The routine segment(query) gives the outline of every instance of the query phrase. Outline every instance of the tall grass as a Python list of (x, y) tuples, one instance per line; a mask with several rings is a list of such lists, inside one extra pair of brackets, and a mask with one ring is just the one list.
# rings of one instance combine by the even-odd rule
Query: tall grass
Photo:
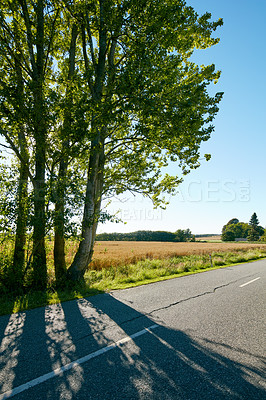
[(0, 294), (6, 292), (6, 289), (7, 283), (9, 279), (9, 272), (10, 266), (12, 263), (13, 254), (14, 250), (14, 238), (12, 235), (8, 236), (4, 235), (1, 235), (0, 238)]
[(100, 270), (88, 270), (85, 275), (85, 282), (92, 287), (102, 290), (123, 288), (169, 278), (212, 268), (246, 262), (266, 257), (266, 249), (254, 249), (246, 251), (212, 253), (212, 264), (211, 266), (209, 255), (197, 255), (179, 256), (162, 259), (148, 259), (140, 261), (134, 264), (129, 264), (115, 267), (103, 268)]

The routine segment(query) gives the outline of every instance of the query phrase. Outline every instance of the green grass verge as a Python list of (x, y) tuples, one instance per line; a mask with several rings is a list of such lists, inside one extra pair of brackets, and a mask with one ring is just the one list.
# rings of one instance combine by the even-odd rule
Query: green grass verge
[(0, 297), (0, 315), (9, 314), (34, 308), (90, 296), (116, 289), (123, 289), (174, 278), (243, 263), (260, 259), (266, 258), (266, 250), (260, 249), (253, 249), (246, 251), (216, 252), (212, 253), (212, 265), (211, 267), (209, 255), (194, 255), (178, 257), (174, 257), (166, 259), (156, 259), (152, 260), (148, 259), (132, 264), (100, 270), (90, 270), (85, 273), (85, 282), (72, 288), (59, 291), (54, 289), (52, 284), (45, 292), (30, 292), (24, 295), (14, 297), (6, 295)]

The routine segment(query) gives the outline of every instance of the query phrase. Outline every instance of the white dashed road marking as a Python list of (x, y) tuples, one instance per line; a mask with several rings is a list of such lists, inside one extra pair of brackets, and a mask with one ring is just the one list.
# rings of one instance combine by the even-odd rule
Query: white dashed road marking
[(252, 280), (239, 286), (241, 288), (247, 285), (256, 281), (260, 279), (260, 277), (257, 278)]

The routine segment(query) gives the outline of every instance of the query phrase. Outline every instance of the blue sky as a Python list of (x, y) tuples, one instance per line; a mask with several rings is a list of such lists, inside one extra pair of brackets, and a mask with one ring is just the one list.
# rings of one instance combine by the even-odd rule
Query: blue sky
[[(266, 55), (265, 41), (266, 35), (265, 17), (266, 13), (266, 0), (190, 0), (186, 3), (191, 5), (200, 15), (207, 11), (211, 13), (213, 19), (223, 18), (225, 24), (216, 31), (216, 36), (220, 37), (220, 43), (212, 48), (204, 51), (198, 51), (193, 57), (193, 61), (206, 65), (214, 63), (222, 73), (219, 83), (211, 88), (212, 92), (224, 91), (224, 95), (219, 112), (214, 122), (215, 130), (211, 139), (202, 146), (202, 154), (211, 153), (212, 157), (209, 162), (203, 162), (201, 167), (187, 175), (179, 188), (179, 194), (171, 199), (166, 211), (154, 210), (150, 201), (128, 195), (121, 196), (122, 202), (116, 199), (108, 208), (112, 212), (119, 210), (118, 216), (122, 218), (126, 224), (107, 223), (99, 226), (98, 232), (127, 232), (146, 229), (172, 231), (189, 228), (194, 233), (220, 233), (223, 225), (234, 216), (241, 221), (248, 222), (253, 212), (257, 213), (261, 225), (266, 227), (266, 212), (265, 208), (266, 188), (264, 167), (266, 146), (266, 81), (265, 77)], [(170, 172), (174, 173), (176, 167), (172, 165)]]

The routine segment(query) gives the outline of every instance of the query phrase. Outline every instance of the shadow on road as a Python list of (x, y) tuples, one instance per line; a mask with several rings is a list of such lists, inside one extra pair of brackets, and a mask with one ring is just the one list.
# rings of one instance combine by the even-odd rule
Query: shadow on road
[(192, 333), (172, 329), (154, 320), (108, 294), (93, 297), (33, 310), (5, 317), (0, 317), (1, 367), (0, 377), (2, 382), (0, 392), (3, 393), (101, 348), (150, 326), (156, 322), (159, 327), (85, 363), (77, 366), (57, 377), (16, 395), (14, 399), (70, 400), (75, 399), (123, 400), (134, 399), (171, 399), (178, 400), (227, 399), (256, 400), (265, 398), (265, 392), (258, 383), (263, 375), (263, 358), (226, 345), (197, 337)]

